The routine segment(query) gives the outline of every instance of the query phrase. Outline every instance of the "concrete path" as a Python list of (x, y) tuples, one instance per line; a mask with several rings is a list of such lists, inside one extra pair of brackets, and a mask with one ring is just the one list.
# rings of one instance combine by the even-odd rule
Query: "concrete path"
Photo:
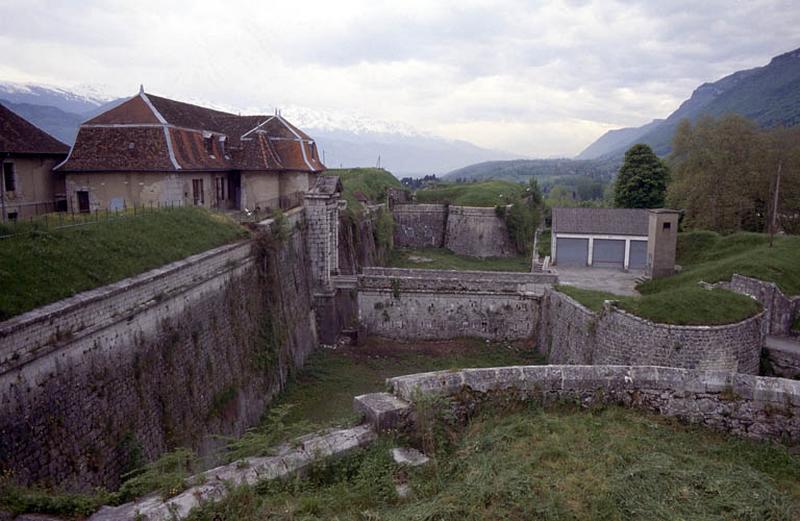
[(639, 295), (635, 288), (636, 284), (635, 280), (644, 275), (644, 270), (630, 270), (626, 272), (619, 269), (609, 268), (569, 267), (555, 267), (559, 278), (559, 283), (574, 286), (581, 288), (609, 292), (617, 295), (630, 296)]

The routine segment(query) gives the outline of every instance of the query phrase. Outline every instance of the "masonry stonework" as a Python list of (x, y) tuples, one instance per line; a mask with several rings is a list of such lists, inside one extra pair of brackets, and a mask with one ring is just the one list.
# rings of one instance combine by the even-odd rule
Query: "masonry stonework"
[(767, 282), (737, 274), (734, 274), (726, 287), (733, 291), (750, 296), (759, 301), (767, 313), (768, 327), (768, 334), (783, 336), (791, 335), (792, 322), (800, 315), (800, 296), (787, 297), (775, 283)]
[(539, 333), (539, 345), (551, 362), (573, 364), (659, 365), (692, 369), (709, 369), (735, 371), (750, 374), (758, 374), (760, 354), (764, 339), (762, 332), (763, 312), (738, 323), (719, 326), (678, 326), (654, 323), (606, 304), (602, 313), (594, 313), (567, 296), (555, 290), (546, 290), (542, 303)]
[(420, 248), (432, 247), (437, 248), (446, 248), (458, 254), (479, 257), (504, 257), (518, 254), (510, 240), (505, 220), (498, 216), (494, 208), (471, 207), (437, 204), (395, 204), (392, 209), (395, 222), (394, 242), (397, 247)]
[(358, 308), (361, 327), (369, 334), (404, 339), (440, 339), (470, 336), (496, 340), (529, 338), (533, 335), (540, 299), (546, 285), (553, 284), (555, 277), (545, 274), (490, 272), (461, 272), (438, 270), (413, 270), (389, 268), (366, 268), (358, 280)]
[(185, 446), (205, 453), (217, 443), (210, 434), (239, 435), (258, 420), (271, 397), (282, 388), (290, 371), (301, 365), (316, 343), (305, 238), (297, 231), (284, 243), (255, 248), (250, 242), (224, 246), (117, 283), (40, 308), (0, 324), (0, 466), (22, 484), (38, 483), (74, 490), (118, 486), (122, 474), (174, 447)]

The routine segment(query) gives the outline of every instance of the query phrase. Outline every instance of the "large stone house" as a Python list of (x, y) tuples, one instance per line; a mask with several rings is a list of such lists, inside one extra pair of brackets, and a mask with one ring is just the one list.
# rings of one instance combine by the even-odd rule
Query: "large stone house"
[(83, 123), (67, 159), (54, 170), (65, 174), (68, 203), (71, 210), (85, 212), (101, 209), (119, 209), (133, 205), (195, 205), (218, 209), (245, 210), (288, 209), (302, 204), (303, 195), (325, 168), (320, 160), (314, 140), (288, 122), (278, 113), (272, 115), (240, 116), (152, 95), (141, 90), (136, 96)]
[(66, 157), (69, 147), (38, 128), (0, 103), (0, 160), (2, 167), (0, 182), (0, 222), (25, 218), (35, 215), (55, 211), (64, 201), (64, 183), (63, 176), (54, 175), (51, 169)]

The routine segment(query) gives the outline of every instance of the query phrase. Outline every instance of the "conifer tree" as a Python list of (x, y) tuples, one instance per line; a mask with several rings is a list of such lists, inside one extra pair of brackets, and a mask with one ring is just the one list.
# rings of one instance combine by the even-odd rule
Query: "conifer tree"
[(615, 185), (614, 202), (616, 207), (625, 208), (656, 208), (663, 207), (669, 175), (668, 167), (659, 159), (648, 145), (642, 144), (636, 144), (626, 152), (623, 164), (618, 174)]

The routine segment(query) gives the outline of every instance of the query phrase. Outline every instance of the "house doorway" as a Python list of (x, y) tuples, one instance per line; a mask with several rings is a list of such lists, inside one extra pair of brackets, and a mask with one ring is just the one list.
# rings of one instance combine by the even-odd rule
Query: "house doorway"
[(200, 206), (204, 205), (203, 179), (192, 179), (193, 197), (193, 204), (196, 206)]
[(78, 211), (81, 213), (90, 213), (90, 206), (89, 191), (76, 191), (76, 194), (78, 206)]
[(241, 176), (240, 172), (231, 172), (228, 177), (228, 200), (230, 209), (241, 210)]

